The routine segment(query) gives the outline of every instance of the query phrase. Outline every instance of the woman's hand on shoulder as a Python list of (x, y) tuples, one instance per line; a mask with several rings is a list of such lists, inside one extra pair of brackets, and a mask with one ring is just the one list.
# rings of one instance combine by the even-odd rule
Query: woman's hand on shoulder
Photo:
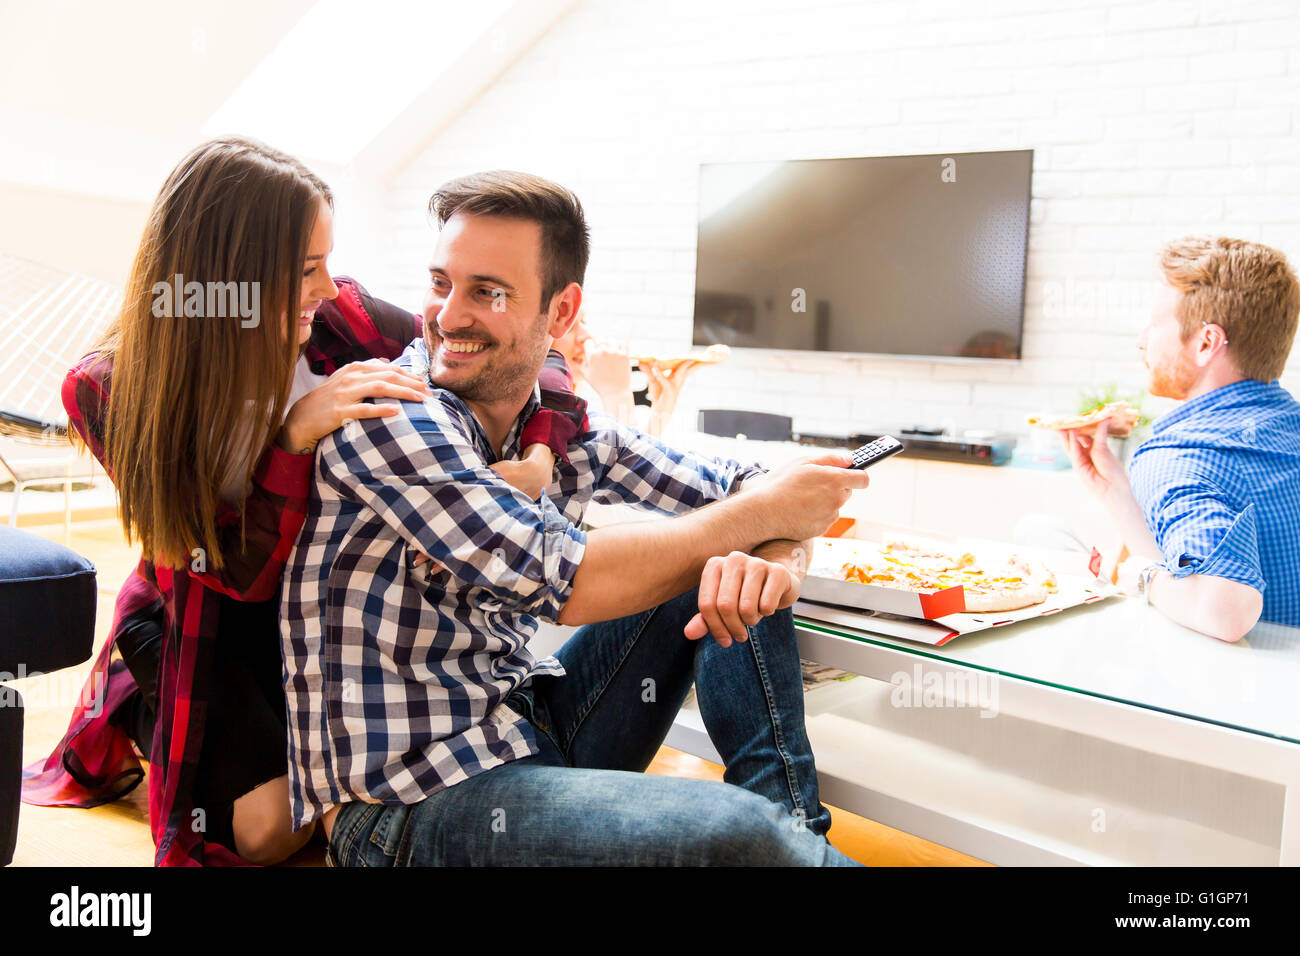
[(393, 405), (368, 403), (364, 399), (384, 397), (420, 402), (429, 394), (428, 386), (420, 377), (380, 359), (372, 359), (362, 362), (355, 362), (338, 369), (324, 382), (299, 399), (291, 408), (277, 437), (278, 444), (287, 451), (297, 454), (313, 453), (320, 439), (342, 426), (346, 420), (398, 415), (399, 409)]

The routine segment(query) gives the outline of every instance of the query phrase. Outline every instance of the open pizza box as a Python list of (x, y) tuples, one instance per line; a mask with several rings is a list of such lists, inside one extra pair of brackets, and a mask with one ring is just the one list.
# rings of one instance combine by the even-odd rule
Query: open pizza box
[(970, 545), (981, 557), (1013, 552), (1036, 554), (1055, 572), (1058, 588), (1042, 603), (1011, 611), (967, 613), (961, 586), (923, 593), (844, 580), (840, 568), (872, 544), (847, 538), (817, 538), (800, 598), (792, 610), (801, 617), (940, 647), (957, 636), (1055, 614), (1072, 607), (1098, 602), (1119, 593), (1112, 585), (1096, 576), (1101, 564), (1098, 553), (1047, 552), (987, 542), (955, 542), (959, 546)]

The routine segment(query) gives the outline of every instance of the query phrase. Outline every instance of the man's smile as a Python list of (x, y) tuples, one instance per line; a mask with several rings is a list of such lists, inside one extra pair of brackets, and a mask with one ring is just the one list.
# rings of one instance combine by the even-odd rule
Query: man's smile
[(458, 342), (443, 340), (440, 343), (442, 351), (454, 353), (459, 355), (474, 354), (485, 350), (488, 346), (484, 343), (468, 342)]
[(477, 337), (458, 337), (439, 335), (435, 328), (436, 346), (436, 353), (434, 357), (440, 361), (458, 364), (465, 364), (492, 348), (493, 342)]

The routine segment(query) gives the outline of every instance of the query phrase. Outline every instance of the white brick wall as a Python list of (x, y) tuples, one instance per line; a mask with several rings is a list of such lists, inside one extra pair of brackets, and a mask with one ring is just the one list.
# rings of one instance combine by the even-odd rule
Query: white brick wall
[[(876, 422), (948, 421), (958, 427), (1018, 428), (1028, 411), (1072, 407), (1082, 387), (1111, 381), (1139, 390), (1144, 379), (1134, 345), (1156, 276), (1155, 253), (1165, 240), (1192, 232), (1217, 232), (1268, 242), (1300, 260), (1300, 5), (1296, 0), (1143, 2), (994, 0), (984, 3), (750, 2), (583, 0), (397, 176), (386, 198), (389, 273), (368, 280), (378, 293), (417, 305), (432, 234), (423, 212), (431, 189), (448, 178), (483, 168), (519, 168), (546, 175), (575, 189), (587, 208), (595, 243), (586, 285), (589, 321), (597, 334), (642, 349), (682, 350), (691, 343), (698, 164), (704, 162), (1028, 148), (1036, 149), (1023, 363), (992, 366), (737, 352), (729, 364), (698, 372), (683, 396), (684, 421), (699, 407), (739, 407), (790, 413), (804, 430), (843, 431)], [(1300, 395), (1300, 352), (1293, 352), (1284, 384)]]

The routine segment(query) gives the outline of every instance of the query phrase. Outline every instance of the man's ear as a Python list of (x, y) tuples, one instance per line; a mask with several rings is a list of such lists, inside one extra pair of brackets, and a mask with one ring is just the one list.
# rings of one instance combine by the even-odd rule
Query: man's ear
[(1199, 340), (1195, 358), (1197, 365), (1203, 367), (1210, 364), (1222, 349), (1226, 357), (1227, 336), (1219, 325), (1206, 325), (1199, 330)]
[(568, 332), (576, 320), (582, 305), (582, 288), (576, 283), (570, 283), (556, 295), (551, 302), (551, 316), (547, 331), (552, 339), (561, 338)]

